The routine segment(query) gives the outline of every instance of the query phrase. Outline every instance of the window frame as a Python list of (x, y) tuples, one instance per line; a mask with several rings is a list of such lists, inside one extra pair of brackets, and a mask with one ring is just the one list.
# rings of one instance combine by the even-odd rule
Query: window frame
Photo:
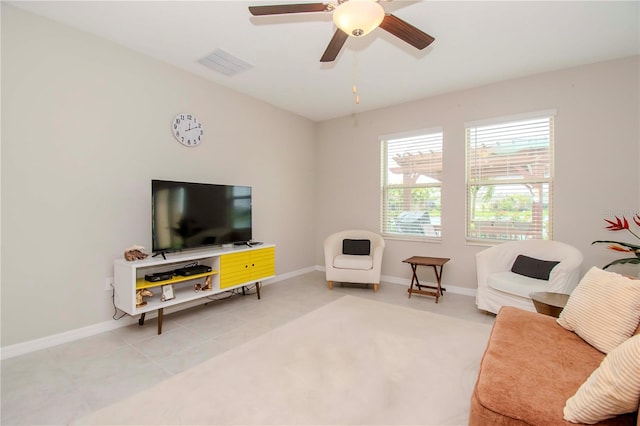
[[(391, 239), (430, 242), (442, 242), (442, 218), (443, 172), (440, 172), (440, 180), (435, 182), (425, 182), (409, 184), (390, 184), (388, 180), (389, 165), (388, 160), (389, 143), (394, 142), (405, 143), (409, 139), (424, 137), (425, 140), (434, 137), (439, 137), (441, 157), (440, 166), (443, 171), (444, 168), (444, 132), (442, 127), (434, 127), (405, 132), (379, 136), (381, 161), (380, 162), (381, 169), (380, 184), (380, 222), (379, 229), (384, 238)], [(390, 216), (388, 198), (389, 190), (396, 189), (428, 189), (431, 188), (439, 188), (439, 223), (435, 224), (428, 223), (434, 235), (412, 233), (394, 232), (390, 231), (388, 224), (389, 216)]]
[[(484, 244), (489, 245), (522, 239), (553, 239), (553, 194), (555, 155), (554, 157), (555, 137), (555, 110), (545, 110), (536, 112), (500, 117), (484, 120), (473, 121), (465, 123), (465, 214), (465, 239), (468, 244)], [(479, 128), (503, 126), (505, 129), (511, 126), (527, 123), (541, 120), (548, 120), (548, 161), (545, 165), (547, 174), (543, 176), (533, 176), (529, 178), (510, 178), (506, 176), (500, 179), (491, 180), (491, 178), (473, 180), (471, 176), (481, 174), (477, 171), (472, 173), (472, 162), (479, 163), (477, 155), (471, 156), (471, 143), (478, 143), (477, 136)], [(472, 188), (486, 186), (500, 187), (506, 185), (541, 185), (546, 191), (542, 190), (540, 229), (538, 230), (534, 225), (533, 230), (518, 232), (520, 221), (512, 221), (506, 227), (505, 235), (514, 238), (496, 238), (494, 233), (490, 238), (472, 234), (472, 222), (479, 222), (472, 217), (471, 194)], [(492, 227), (500, 220), (490, 220)], [(532, 238), (531, 232), (535, 232), (539, 237), (534, 234)], [(471, 132), (477, 133), (472, 137)], [(546, 200), (547, 206), (543, 206)], [(533, 205), (531, 209), (533, 214)]]

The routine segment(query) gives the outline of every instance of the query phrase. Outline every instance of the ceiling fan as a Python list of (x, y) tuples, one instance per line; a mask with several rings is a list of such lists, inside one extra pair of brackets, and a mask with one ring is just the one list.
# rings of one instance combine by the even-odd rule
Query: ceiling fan
[(323, 12), (333, 12), (333, 20), (337, 27), (336, 31), (320, 60), (322, 62), (330, 62), (334, 61), (349, 36), (358, 37), (364, 36), (374, 29), (379, 27), (418, 49), (422, 50), (431, 44), (436, 39), (401, 19), (391, 14), (387, 14), (377, 0), (337, 0), (337, 4), (327, 3), (311, 3), (256, 6), (250, 6), (249, 11), (253, 16), (276, 15), (294, 13)]

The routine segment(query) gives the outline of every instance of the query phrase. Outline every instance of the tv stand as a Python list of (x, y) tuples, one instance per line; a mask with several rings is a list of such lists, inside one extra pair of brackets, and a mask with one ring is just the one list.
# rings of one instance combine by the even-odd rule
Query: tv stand
[[(158, 334), (161, 334), (164, 308), (172, 307), (238, 288), (242, 288), (244, 294), (244, 287), (255, 283), (259, 300), (260, 298), (260, 282), (275, 277), (275, 244), (265, 244), (258, 248), (243, 246), (189, 251), (167, 256), (165, 252), (155, 253), (162, 255), (162, 259), (153, 257), (134, 261), (119, 259), (114, 262), (114, 302), (117, 308), (129, 315), (134, 316), (140, 315), (138, 322), (142, 327), (147, 312), (158, 311)], [(194, 263), (210, 267), (212, 271), (188, 276), (175, 276), (167, 280), (154, 282), (146, 281), (144, 276), (155, 273), (172, 271)], [(153, 296), (144, 296), (147, 290), (152, 292)], [(138, 292), (142, 295), (137, 297)]]

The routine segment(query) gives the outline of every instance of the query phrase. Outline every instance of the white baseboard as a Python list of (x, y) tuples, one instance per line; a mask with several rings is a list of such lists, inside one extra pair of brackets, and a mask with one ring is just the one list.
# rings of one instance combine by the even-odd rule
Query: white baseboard
[(138, 321), (134, 317), (124, 317), (118, 321), (112, 320), (73, 330), (25, 342), (7, 346), (1, 348), (0, 359), (4, 360), (13, 357), (22, 355), (44, 349), (98, 334), (109, 331), (132, 324)]
[[(465, 287), (461, 287), (448, 284), (445, 287), (447, 292), (457, 294), (474, 297), (476, 296), (476, 289), (473, 289)], [(411, 279), (382, 275), (380, 280), (384, 283), (388, 283), (406, 286), (409, 287), (411, 283)], [(319, 265), (315, 266), (315, 270), (324, 272), (326, 267)], [(436, 283), (430, 282), (425, 282), (425, 284), (436, 285)]]
[[(137, 318), (126, 316), (117, 321), (111, 320), (53, 335), (25, 342), (7, 346), (0, 348), (0, 359), (4, 360), (73, 341), (110, 331), (133, 324), (137, 322)], [(272, 279), (263, 282), (262, 285), (268, 285), (282, 281), (314, 271), (325, 271), (324, 266), (315, 265), (311, 267), (305, 268), (279, 275)], [(210, 302), (206, 299), (199, 299), (199, 300), (172, 307), (165, 310), (166, 314)], [(472, 289), (447, 285), (446, 290), (451, 293), (466, 295), (475, 297), (476, 289)], [(409, 279), (400, 278), (388, 276), (382, 276), (381, 279), (384, 283), (389, 283), (407, 286), (411, 285)], [(153, 318), (158, 315), (154, 312), (148, 312), (146, 318)]]
[[(448, 283), (445, 288), (447, 292), (451, 293), (458, 294), (475, 297), (476, 295), (476, 289), (472, 289), (464, 287), (455, 286)], [(411, 285), (411, 280), (409, 279), (386, 276), (382, 275), (380, 280), (385, 283), (389, 283), (401, 285), (408, 287)], [(424, 284), (433, 285), (437, 284), (433, 282), (427, 282)], [(419, 282), (423, 283), (422, 280)]]

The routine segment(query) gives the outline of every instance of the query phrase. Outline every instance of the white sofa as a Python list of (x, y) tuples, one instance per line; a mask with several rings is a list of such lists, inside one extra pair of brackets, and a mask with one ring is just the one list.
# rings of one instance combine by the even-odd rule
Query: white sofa
[[(327, 237), (324, 242), (324, 247), (326, 278), (329, 288), (332, 289), (334, 281), (340, 282), (373, 284), (374, 292), (378, 291), (378, 287), (380, 280), (382, 259), (385, 246), (385, 241), (380, 235), (370, 231), (362, 230), (345, 230), (333, 234)], [(359, 255), (343, 254), (343, 239), (360, 240), (370, 240), (370, 253), (367, 255)]]
[[(493, 313), (497, 313), (502, 306), (512, 306), (535, 312), (535, 308), (529, 294), (533, 292), (549, 292), (570, 294), (577, 285), (580, 277), (580, 269), (583, 259), (581, 252), (574, 247), (558, 241), (540, 240), (523, 240), (503, 243), (486, 249), (476, 254), (477, 285), (476, 302), (478, 309)], [(535, 259), (560, 262), (550, 271), (549, 280), (530, 278), (510, 271), (518, 255), (524, 255)]]

